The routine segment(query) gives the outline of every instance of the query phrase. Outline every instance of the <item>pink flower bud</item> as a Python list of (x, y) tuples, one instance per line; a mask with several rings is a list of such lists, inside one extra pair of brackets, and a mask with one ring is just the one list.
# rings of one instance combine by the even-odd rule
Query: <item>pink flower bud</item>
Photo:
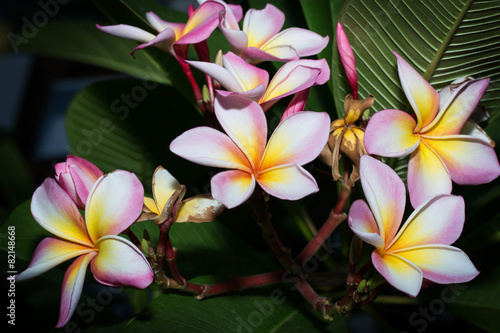
[(341, 61), (346, 73), (347, 78), (351, 87), (353, 97), (357, 100), (358, 98), (358, 89), (357, 85), (358, 81), (357, 76), (356, 65), (353, 51), (345, 33), (340, 23), (337, 23), (337, 41), (338, 49)]
[(55, 178), (59, 184), (68, 194), (75, 203), (79, 209), (84, 209), (88, 195), (95, 182), (103, 173), (100, 169), (90, 162), (82, 158), (70, 155), (68, 155), (66, 162), (57, 163), (55, 166)]
[(300, 112), (305, 110), (305, 107), (309, 93), (310, 88), (308, 88), (304, 90), (297, 93), (286, 108), (280, 121), (280, 123), (289, 116), (295, 113)]

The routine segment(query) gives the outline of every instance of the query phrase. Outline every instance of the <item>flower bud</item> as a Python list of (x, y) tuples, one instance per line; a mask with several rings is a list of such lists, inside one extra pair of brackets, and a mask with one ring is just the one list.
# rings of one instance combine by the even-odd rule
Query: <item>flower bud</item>
[(66, 162), (57, 163), (55, 166), (55, 179), (71, 198), (75, 203), (79, 209), (85, 209), (85, 206), (89, 193), (97, 179), (103, 175), (103, 172), (96, 166), (90, 162), (82, 158), (76, 156), (68, 155), (66, 161)]
[(346, 75), (350, 85), (354, 99), (358, 99), (358, 83), (356, 67), (354, 53), (341, 24), (339, 22), (337, 25), (337, 44), (341, 62), (345, 70)]
[(358, 293), (364, 293), (365, 291), (365, 289), (367, 285), (367, 281), (363, 279), (363, 281), (362, 279), (358, 285), (357, 290)]
[(141, 250), (145, 256), (148, 256), (150, 253), (150, 244), (147, 240), (143, 238), (141, 241)]
[(207, 86), (205, 85), (203, 85), (202, 92), (203, 101), (209, 103), (207, 102), (211, 102), (211, 97), (210, 92)]

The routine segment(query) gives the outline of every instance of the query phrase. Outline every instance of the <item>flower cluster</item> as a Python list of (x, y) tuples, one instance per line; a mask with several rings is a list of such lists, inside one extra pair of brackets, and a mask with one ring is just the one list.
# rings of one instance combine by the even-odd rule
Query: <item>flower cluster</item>
[[(187, 23), (166, 22), (153, 12), (146, 13), (146, 19), (156, 34), (128, 25), (96, 26), (103, 32), (142, 43), (130, 52), (154, 46), (176, 58), (188, 79), (208, 125), (189, 129), (168, 144), (171, 152), (191, 162), (223, 170), (215, 174), (210, 181), (211, 192), (184, 199), (187, 189), (160, 165), (153, 174), (152, 197), (144, 195), (143, 185), (133, 173), (121, 170), (105, 174), (89, 161), (69, 155), (66, 162), (57, 164), (55, 179), (49, 177), (33, 194), (31, 210), (36, 221), (55, 236), (44, 239), (36, 249), (29, 267), (17, 277), (18, 282), (34, 277), (69, 259), (76, 258), (64, 277), (58, 327), (65, 325), (75, 310), (82, 290), (86, 269), (89, 265), (96, 280), (104, 285), (146, 288), (154, 281), (163, 287), (187, 290), (200, 298), (242, 286), (235, 283), (213, 289), (187, 281), (178, 270), (176, 252), (170, 241), (169, 230), (173, 223), (214, 221), (223, 211), (247, 203), (282, 267), (290, 271), (296, 264), (272, 227), (267, 209), (268, 195), (284, 200), (299, 200), (320, 190), (313, 173), (304, 166), (319, 157), (330, 169), (333, 180), (343, 185), (339, 200), (323, 230), (333, 231), (332, 221), (341, 222), (349, 196), (359, 180), (366, 201), (356, 200), (350, 206), (347, 222), (357, 237), (374, 247), (370, 262), (389, 284), (414, 298), (419, 293), (424, 279), (441, 284), (467, 282), (480, 273), (462, 250), (451, 246), (461, 234), (465, 220), (465, 203), (463, 197), (452, 195), (452, 181), (462, 185), (487, 183), (500, 176), (500, 165), (489, 138), (469, 119), (487, 88), (490, 79), (467, 79), (447, 87), (439, 93), (400, 56), (395, 54), (401, 86), (415, 114), (393, 109), (377, 111), (371, 118), (368, 112), (377, 96), (370, 95), (360, 101), (354, 53), (341, 24), (337, 26), (338, 51), (352, 91), (345, 99), (345, 116), (332, 122), (327, 112), (305, 110), (310, 88), (327, 83), (332, 73), (326, 59), (301, 59), (321, 53), (330, 39), (301, 28), (282, 29), (285, 18), (283, 13), (270, 3), (262, 10), (250, 9), (243, 15), (242, 6), (226, 4), (223, 0), (199, 0), (199, 8), (190, 7)], [(408, 169), (408, 193), (414, 211), (402, 226), (407, 193), (404, 181), (379, 157), (394, 158), (410, 155)], [(132, 224), (150, 220), (161, 230), (156, 252), (146, 234), (141, 243), (129, 228)], [(206, 40), (219, 27), (231, 50), (224, 54), (220, 50), (212, 63)], [(268, 137), (267, 111), (287, 96), (290, 100), (279, 123)], [(335, 309), (327, 299), (317, 296), (302, 278), (301, 293), (326, 315)], [(272, 77), (260, 64), (266, 61), (284, 62)], [(304, 253), (314, 252), (325, 238), (321, 230)], [(191, 67), (205, 74), (206, 86), (200, 89)], [(193, 44), (198, 60), (188, 60), (188, 47)], [(162, 269), (166, 262), (173, 277), (167, 277)], [(364, 300), (372, 300), (363, 286)], [(344, 172), (339, 164), (343, 157)]]
[[(363, 142), (355, 141), (362, 157), (345, 154), (359, 167), (362, 188), (368, 204), (361, 200), (355, 201), (350, 207), (348, 219), (350, 227), (359, 238), (375, 247), (372, 257), (373, 266), (394, 287), (414, 297), (418, 294), (424, 279), (440, 284), (468, 282), (479, 273), (465, 253), (450, 245), (459, 238), (464, 224), (465, 205), (462, 197), (450, 195), (452, 189), (451, 180), (461, 184), (484, 184), (500, 176), (500, 165), (487, 134), (481, 131), (471, 131), (470, 136), (460, 133), (487, 88), (489, 79), (471, 80), (443, 88), (441, 95), (400, 56), (394, 51), (397, 60), (398, 72), (403, 90), (415, 113), (414, 117), (404, 111), (389, 109), (376, 112), (370, 119), (363, 134), (358, 134)], [(370, 155), (388, 157), (401, 157), (411, 154), (408, 169), (408, 190), (411, 204), (416, 209), (400, 229), (406, 202), (405, 186), (395, 171), (375, 158), (363, 154), (363, 150)], [(357, 95), (357, 79), (354, 56), (344, 31), (339, 24), (337, 32), (339, 51), (353, 94)], [(347, 119), (358, 120), (360, 112), (351, 112), (346, 105), (345, 133), (350, 123)], [(335, 121), (332, 125), (332, 137), (338, 141), (338, 127), (334, 128)], [(342, 138), (342, 143), (350, 139)]]

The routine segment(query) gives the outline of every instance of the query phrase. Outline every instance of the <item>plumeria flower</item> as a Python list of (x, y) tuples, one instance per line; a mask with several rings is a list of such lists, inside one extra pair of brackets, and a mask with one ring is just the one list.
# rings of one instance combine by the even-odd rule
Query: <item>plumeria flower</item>
[(444, 194), (433, 197), (423, 202), (409, 217), (399, 230), (405, 208), (406, 196), (404, 183), (390, 167), (368, 155), (362, 155), (361, 160), (361, 184), (368, 204), (362, 200), (355, 201), (351, 206), (348, 217), (349, 226), (359, 238), (375, 247), (371, 257), (374, 267), (392, 286), (413, 297), (419, 293), (424, 278), (436, 283), (443, 284), (468, 282), (479, 274), (473, 263), (463, 251), (450, 245), (456, 241), (462, 232), (465, 217), (465, 205), (462, 197)]
[(413, 208), (435, 195), (443, 193), (450, 194), (452, 189), (452, 181), (461, 185), (471, 185), (487, 183), (498, 177), (500, 173), (500, 166), (494, 150), (483, 138), (460, 134), (462, 128), (480, 100), (488, 85), (489, 79), (470, 80), (460, 85), (445, 101), (441, 101), (438, 92), (414, 70), (409, 64), (396, 54), (400, 79), (404, 91), (415, 113), (415, 118), (403, 111), (390, 109), (377, 112), (370, 120), (365, 131), (365, 147), (368, 153), (389, 157), (397, 157), (410, 155), (408, 170), (408, 188)]
[(199, 127), (186, 131), (171, 143), (170, 148), (172, 152), (192, 162), (208, 166), (230, 169), (219, 173), (211, 179), (212, 196), (229, 208), (235, 207), (246, 201), (253, 193), (257, 183), (267, 193), (278, 198), (288, 200), (297, 200), (319, 190), (314, 178), (301, 166), (311, 161), (317, 157), (327, 141), (329, 132), (329, 115), (323, 112), (298, 112), (288, 117), (278, 125), (267, 144), (267, 125), (265, 115), (258, 103), (245, 97), (236, 95), (224, 96), (218, 94), (215, 100), (214, 108), (216, 116), (226, 134), (209, 127)]
[(56, 327), (62, 327), (68, 322), (76, 308), (81, 294), (87, 267), (90, 263), (91, 271), (97, 281), (107, 286), (132, 286), (145, 289), (153, 280), (153, 271), (141, 251), (129, 241), (117, 235), (134, 223), (142, 211), (144, 192), (142, 185), (134, 174), (124, 171), (116, 171), (98, 178), (89, 195), (85, 210), (85, 221), (70, 197), (57, 183), (54, 179), (48, 178), (34, 193), (31, 204), (31, 210), (34, 217), (41, 226), (56, 236), (46, 238), (39, 244), (27, 269), (16, 277), (16, 282), (33, 278), (70, 259), (77, 257), (67, 270), (64, 277), (62, 291), (59, 320)]
[[(154, 199), (147, 197), (144, 198), (144, 213), (138, 221), (147, 220), (152, 220), (157, 224), (161, 224), (174, 214), (174, 222), (211, 222), (222, 213), (224, 208), (222, 204), (212, 198), (210, 194), (200, 194), (182, 201), (186, 191), (184, 186), (179, 183), (168, 171), (160, 165), (154, 172), (152, 188)], [(180, 201), (179, 207), (175, 210), (174, 206), (177, 201)]]
[(208, 1), (216, 2), (224, 6), (224, 11), (220, 13), (220, 20), (223, 21), (224, 26), (230, 29), (239, 29), (238, 22), (242, 19), (243, 15), (243, 8), (239, 5), (228, 4), (221, 0), (197, 0), (200, 5)]
[(248, 10), (243, 20), (243, 25), (241, 30), (229, 25), (226, 20), (222, 20), (219, 27), (229, 43), (233, 52), (241, 57), (246, 61), (250, 63), (258, 63), (264, 61), (285, 61), (296, 60), (300, 57), (315, 55), (322, 51), (327, 45), (329, 40), (328, 36), (323, 37), (318, 34), (308, 30), (299, 28), (291, 28), (281, 31), (285, 20), (284, 14), (278, 8), (268, 3), (263, 10), (252, 9)]
[(352, 94), (355, 100), (359, 99), (358, 98), (358, 81), (354, 53), (348, 39), (342, 26), (339, 22), (337, 25), (337, 43), (340, 59), (343, 66), (345, 70), (346, 75), (351, 88)]
[[(495, 143), (488, 135), (478, 124), (485, 121), (489, 119), (490, 116), (486, 108), (480, 104), (478, 104), (464, 125), (460, 133), (480, 138), (484, 141), (489, 143), (494, 149)], [(461, 84), (475, 79), (471, 77), (467, 76), (455, 80), (449, 85), (441, 89), (439, 93), (440, 99), (440, 109), (455, 90), (461, 88)]]
[(185, 50), (179, 53), (174, 48), (176, 45), (185, 48), (191, 44), (199, 43), (206, 40), (217, 27), (219, 23), (219, 13), (224, 10), (224, 6), (216, 1), (206, 1), (197, 8), (190, 16), (186, 24), (166, 22), (152, 12), (146, 13), (146, 18), (149, 23), (159, 34), (155, 35), (137, 27), (123, 24), (108, 26), (95, 25), (103, 32), (119, 37), (134, 40), (142, 43), (132, 51), (132, 56), (136, 50), (151, 46), (154, 46), (170, 53), (175, 56), (180, 55), (184, 57)]
[(330, 69), (325, 59), (317, 60), (302, 59), (288, 62), (281, 67), (270, 82), (268, 72), (253, 65), (249, 64), (232, 52), (229, 52), (222, 56), (222, 61), (223, 67), (215, 63), (195, 61), (185, 61), (192, 66), (211, 76), (215, 80), (221, 84), (227, 91), (237, 93), (257, 101), (263, 108), (266, 111), (281, 98), (291, 95), (309, 88), (314, 85), (320, 85), (326, 83), (330, 77)]
[(103, 172), (96, 166), (90, 162), (82, 158), (76, 156), (68, 155), (66, 161), (66, 162), (57, 163), (55, 166), (55, 178), (59, 184), (68, 194), (75, 203), (79, 209), (84, 209), (89, 193), (97, 179), (103, 175)]
[(359, 166), (360, 158), (366, 151), (363, 143), (364, 135), (364, 129), (355, 124), (360, 119), (364, 112), (372, 106), (374, 101), (374, 96), (371, 94), (369, 98), (362, 100), (355, 100), (352, 95), (347, 95), (344, 103), (345, 117), (340, 119), (335, 120), (331, 123), (329, 139), (322, 152), (320, 158), (323, 162), (332, 168), (332, 175), (334, 180), (339, 180), (341, 177), (339, 165), (340, 155), (341, 152), (347, 156), (353, 164), (353, 169), (348, 179), (344, 180), (351, 188), (359, 178)]

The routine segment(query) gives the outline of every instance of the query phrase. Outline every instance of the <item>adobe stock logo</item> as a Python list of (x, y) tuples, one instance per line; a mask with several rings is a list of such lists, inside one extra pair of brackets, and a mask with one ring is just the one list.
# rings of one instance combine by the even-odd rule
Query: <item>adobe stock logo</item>
[[(428, 327), (430, 323), (436, 321), (437, 317), (446, 311), (446, 305), (452, 303), (461, 295), (463, 291), (467, 289), (467, 285), (455, 284), (451, 284), (442, 290), (438, 298), (431, 300), (426, 306), (422, 306), (416, 311), (409, 316), (408, 321), (411, 326), (419, 333), (423, 333)], [(409, 333), (404, 331), (400, 333)]]
[(50, 18), (56, 17), (60, 10), (60, 5), (68, 4), (70, 0), (46, 0), (48, 1), (39, 0), (37, 3), (41, 9), (32, 15), (31, 20), (25, 16), (20, 19), (23, 24), (21, 30), (21, 35), (11, 32), (6, 35), (15, 53), (19, 53), (19, 46), (22, 44), (26, 44), (38, 34), (40, 28), (45, 27), (48, 23)]

